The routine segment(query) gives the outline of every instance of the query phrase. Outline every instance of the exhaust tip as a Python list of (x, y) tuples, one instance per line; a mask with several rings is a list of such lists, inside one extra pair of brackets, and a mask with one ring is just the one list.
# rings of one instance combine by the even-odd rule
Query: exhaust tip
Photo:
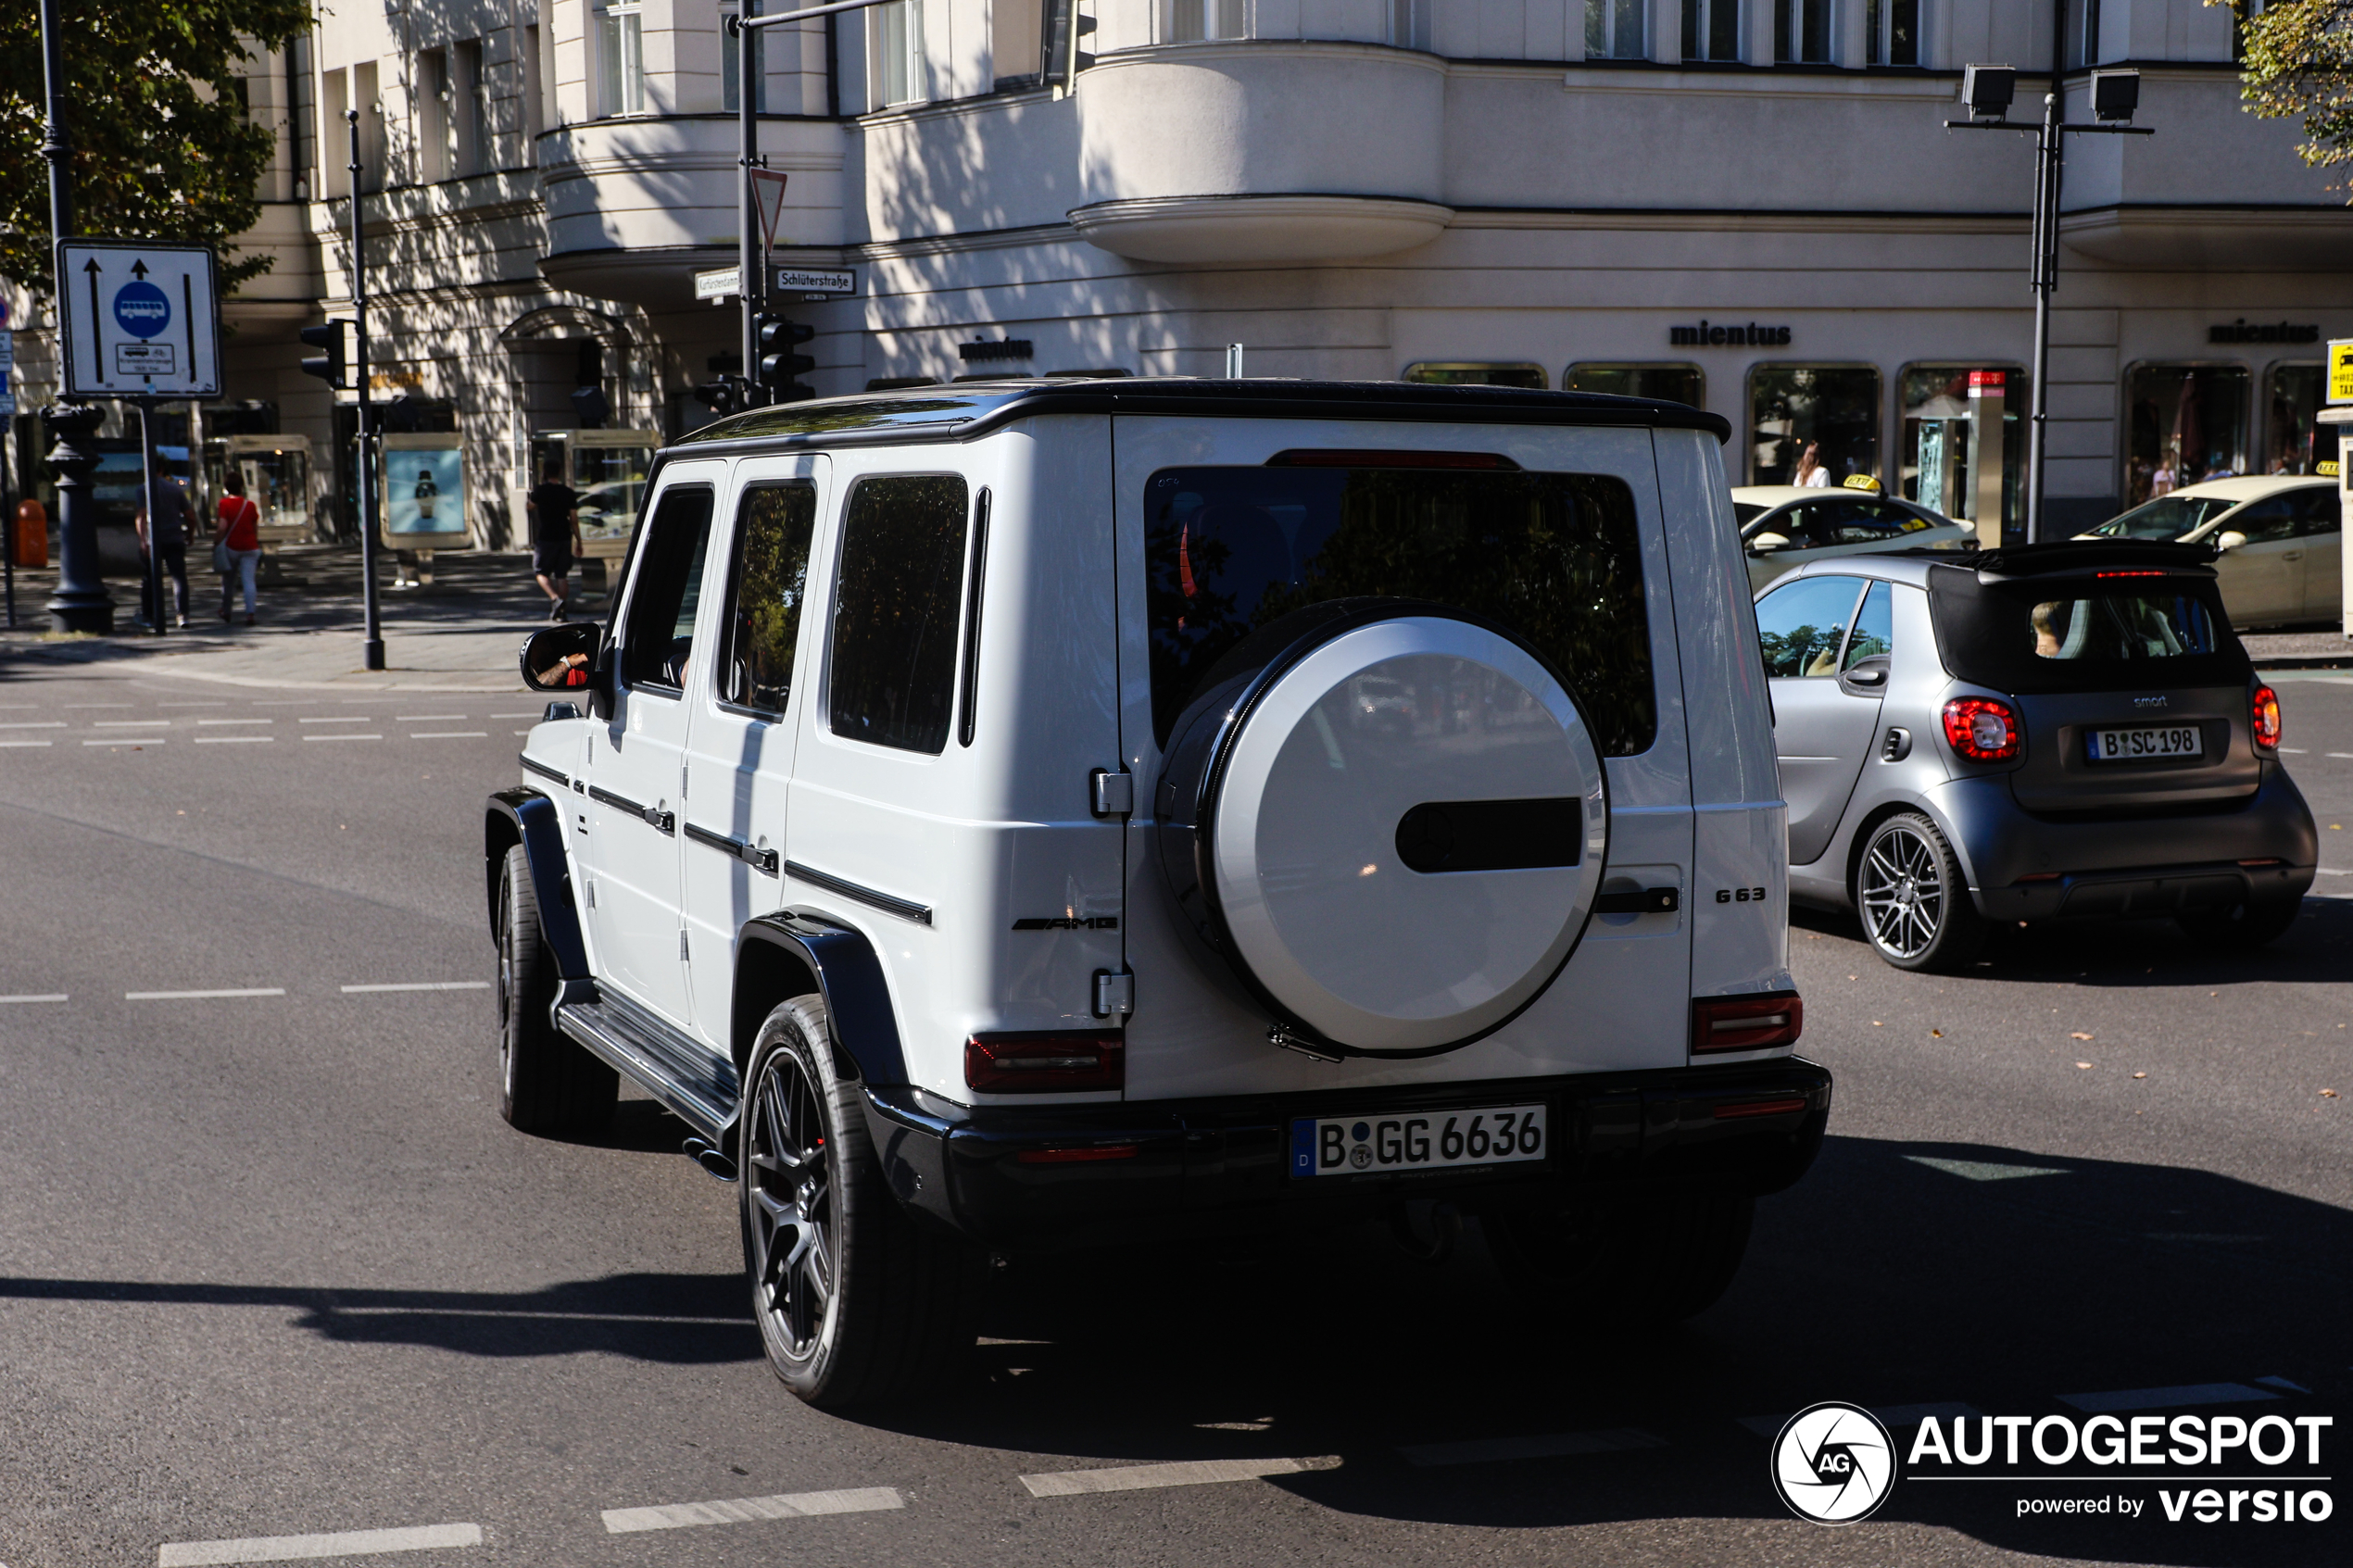
[(686, 1139), (682, 1145), (682, 1152), (696, 1162), (706, 1173), (721, 1182), (732, 1184), (737, 1180), (738, 1173), (736, 1162), (715, 1146), (698, 1136)]

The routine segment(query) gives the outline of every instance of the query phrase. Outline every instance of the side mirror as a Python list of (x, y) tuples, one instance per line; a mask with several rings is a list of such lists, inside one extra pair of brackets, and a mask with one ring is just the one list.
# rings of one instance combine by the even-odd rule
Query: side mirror
[(1755, 535), (1749, 542), (1749, 547), (1752, 553), (1765, 553), (1789, 548), (1792, 543), (1788, 537), (1775, 533), (1767, 532)]
[(531, 634), (522, 646), (519, 662), (522, 679), (530, 689), (547, 692), (577, 692), (591, 687), (601, 633), (597, 623), (582, 621), (555, 625)]
[(2246, 534), (2234, 530), (2223, 532), (2214, 542), (2218, 549), (2223, 553), (2244, 547), (2248, 542)]

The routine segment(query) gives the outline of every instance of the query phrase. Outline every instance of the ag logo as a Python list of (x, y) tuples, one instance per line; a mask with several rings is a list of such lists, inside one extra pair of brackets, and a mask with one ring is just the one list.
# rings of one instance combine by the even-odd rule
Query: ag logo
[(1866, 1410), (1834, 1400), (1817, 1404), (1789, 1419), (1773, 1443), (1770, 1461), (1773, 1483), (1783, 1502), (1800, 1517), (1826, 1525), (1846, 1524), (1867, 1517), (1883, 1501), (1895, 1478), (1894, 1447), (1888, 1430)]

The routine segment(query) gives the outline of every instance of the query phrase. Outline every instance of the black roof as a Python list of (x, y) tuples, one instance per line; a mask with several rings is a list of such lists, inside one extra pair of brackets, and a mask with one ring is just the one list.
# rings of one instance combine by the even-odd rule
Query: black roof
[(1682, 404), (1656, 399), (1488, 386), (1268, 379), (1220, 380), (1168, 377), (1090, 381), (1016, 379), (906, 389), (804, 401), (757, 409), (716, 421), (680, 439), (672, 452), (746, 445), (837, 445), (972, 439), (1015, 420), (1048, 414), (1127, 414), (1575, 426), (1599, 425), (1699, 430), (1727, 441), (1731, 430), (1726, 419)]
[(2215, 546), (2165, 541), (2089, 540), (2073, 539), (1980, 551), (1966, 563), (1985, 577), (2012, 577), (2104, 570), (2156, 569), (2180, 571), (2209, 566), (2220, 555)]

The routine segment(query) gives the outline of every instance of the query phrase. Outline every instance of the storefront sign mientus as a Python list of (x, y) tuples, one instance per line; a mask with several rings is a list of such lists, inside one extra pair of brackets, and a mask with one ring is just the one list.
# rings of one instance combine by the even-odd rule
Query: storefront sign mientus
[(2321, 341), (2321, 330), (2318, 324), (2299, 324), (2287, 322), (2250, 323), (2243, 317), (2230, 323), (2220, 323), (2209, 325), (2209, 344), (2312, 344)]
[(1791, 326), (1760, 325), (1753, 321), (1743, 324), (1711, 323), (1704, 319), (1695, 326), (1669, 326), (1669, 346), (1787, 346), (1792, 341)]

